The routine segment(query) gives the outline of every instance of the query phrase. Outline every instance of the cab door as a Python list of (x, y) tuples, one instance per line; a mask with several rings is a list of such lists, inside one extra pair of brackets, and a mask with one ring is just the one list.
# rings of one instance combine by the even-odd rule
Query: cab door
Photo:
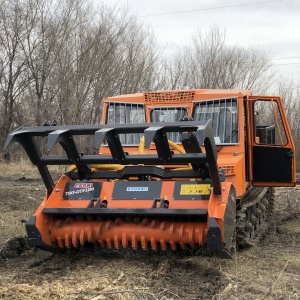
[(294, 186), (296, 181), (295, 149), (281, 99), (278, 97), (258, 97), (252, 96), (246, 100), (246, 112), (247, 132), (246, 136), (248, 147), (248, 161), (250, 182), (254, 186)]

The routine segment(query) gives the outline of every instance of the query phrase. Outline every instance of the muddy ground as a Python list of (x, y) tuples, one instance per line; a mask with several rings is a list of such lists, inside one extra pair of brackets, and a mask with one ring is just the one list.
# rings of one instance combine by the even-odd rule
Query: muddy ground
[(252, 248), (236, 253), (233, 260), (223, 260), (213, 257), (183, 257), (171, 255), (153, 255), (130, 253), (103, 253), (92, 250), (62, 254), (52, 254), (40, 250), (27, 248), (24, 242), (25, 232), (25, 222), (32, 215), (44, 196), (44, 186), (35, 171), (28, 166), (0, 166), (0, 299), (88, 299), (92, 300), (111, 299), (300, 299), (300, 186), (293, 188), (276, 188), (276, 206), (274, 215), (270, 221), (270, 226)]

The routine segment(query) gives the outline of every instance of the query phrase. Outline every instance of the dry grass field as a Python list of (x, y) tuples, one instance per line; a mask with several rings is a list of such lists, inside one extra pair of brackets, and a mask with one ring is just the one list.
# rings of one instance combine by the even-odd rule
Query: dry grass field
[[(60, 254), (51, 254), (41, 250), (28, 248), (24, 242), (26, 233), (24, 223), (34, 212), (45, 195), (44, 186), (35, 169), (25, 163), (17, 165), (0, 165), (0, 299), (87, 299), (91, 300), (110, 299), (228, 299), (300, 299), (300, 186), (295, 188), (276, 188), (276, 209), (269, 226), (252, 248), (236, 253), (233, 260), (223, 260), (213, 257), (183, 257), (170, 254), (158, 255), (128, 252), (101, 252), (94, 249), (87, 249)], [(57, 173), (64, 171), (56, 169)]]

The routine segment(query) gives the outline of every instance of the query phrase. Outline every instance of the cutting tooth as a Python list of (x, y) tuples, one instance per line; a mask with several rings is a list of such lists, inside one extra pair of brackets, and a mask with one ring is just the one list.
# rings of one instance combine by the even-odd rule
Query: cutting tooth
[(151, 221), (147, 218), (144, 218), (142, 221), (142, 225), (145, 226), (149, 226), (150, 222)]
[(119, 249), (119, 242), (118, 235), (115, 235), (114, 238), (114, 245), (116, 249)]
[(154, 229), (157, 225), (158, 222), (156, 220), (152, 220), (150, 226), (150, 227)]
[(107, 221), (105, 225), (105, 229), (108, 230), (111, 228), (111, 221)]
[(166, 230), (166, 223), (165, 222), (161, 222), (160, 227), (161, 232), (162, 231)]
[(166, 251), (167, 250), (167, 246), (166, 242), (162, 239), (161, 238), (160, 243), (161, 247), (163, 251)]
[(184, 227), (182, 223), (178, 231), (178, 233), (181, 240), (183, 237), (184, 231)]
[(85, 243), (86, 242), (84, 229), (81, 229), (79, 236), (80, 245), (83, 246)]
[(157, 251), (157, 243), (155, 238), (153, 237), (150, 238), (151, 247), (153, 251)]
[(122, 246), (123, 248), (127, 248), (128, 246), (128, 242), (126, 233), (123, 233), (122, 236)]
[(194, 229), (194, 234), (195, 242), (200, 245), (201, 243), (201, 239), (202, 241), (201, 236), (199, 229)]
[(88, 229), (87, 236), (87, 238), (88, 242), (93, 242), (92, 233), (92, 229)]
[(142, 236), (141, 239), (141, 246), (143, 250), (147, 250), (147, 242), (145, 236)]
[(77, 248), (78, 246), (77, 232), (74, 230), (72, 234), (72, 244), (74, 248)]
[(137, 242), (136, 237), (133, 233), (131, 236), (131, 243), (132, 249), (137, 250)]
[(106, 243), (108, 248), (111, 249), (112, 249), (112, 247), (111, 240), (108, 238), (106, 238)]
[(177, 248), (176, 243), (173, 242), (175, 241), (170, 241), (170, 245), (172, 250), (175, 251)]
[(189, 238), (189, 242), (190, 244), (194, 242), (194, 233), (192, 229), (190, 228), (188, 232)]
[(71, 248), (71, 241), (69, 237), (69, 235), (67, 232), (65, 235), (65, 245), (67, 248)]
[(175, 224), (173, 223), (172, 222), (169, 228), (170, 234), (174, 234), (175, 230)]
[(92, 232), (93, 230), (94, 238), (96, 239), (98, 238), (101, 232), (102, 223), (101, 225), (101, 223), (96, 226), (94, 226)]
[(60, 248), (64, 248), (65, 246), (62, 238), (60, 237), (58, 237), (57, 240), (58, 245)]

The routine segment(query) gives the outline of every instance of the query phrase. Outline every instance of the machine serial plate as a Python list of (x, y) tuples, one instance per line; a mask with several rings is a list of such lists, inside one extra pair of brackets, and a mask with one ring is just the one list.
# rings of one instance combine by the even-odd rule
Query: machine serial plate
[(63, 200), (90, 200), (94, 198), (99, 198), (100, 192), (102, 187), (102, 183), (100, 182), (67, 182), (63, 194)]
[(210, 189), (211, 185), (209, 184), (182, 184), (180, 190), (180, 195), (209, 195), (210, 193)]

